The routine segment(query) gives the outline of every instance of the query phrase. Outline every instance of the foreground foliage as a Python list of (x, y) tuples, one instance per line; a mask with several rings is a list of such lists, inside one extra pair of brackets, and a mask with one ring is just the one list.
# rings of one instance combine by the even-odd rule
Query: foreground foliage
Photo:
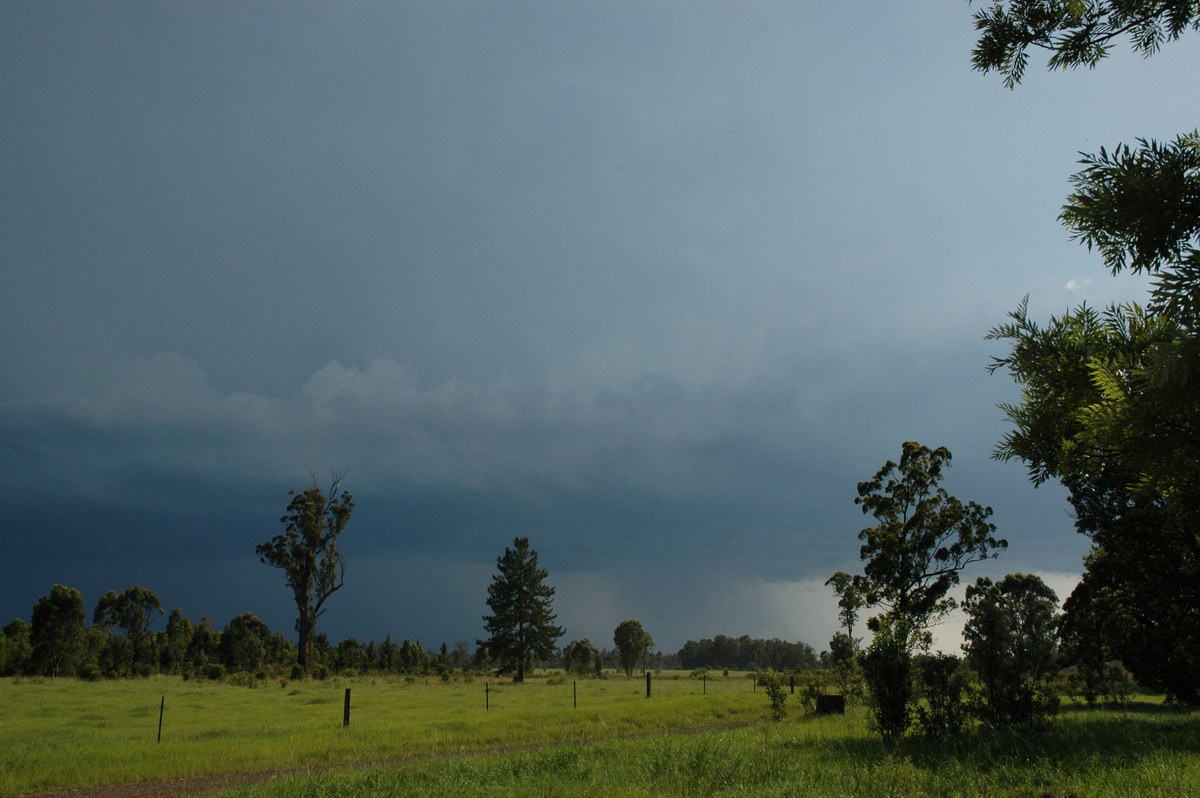
[[(1200, 503), (1200, 260), (1200, 133), (1194, 130), (1166, 143), (1145, 139), (1085, 154), (1059, 217), (1076, 240), (1099, 253), (1111, 273), (1150, 274), (1153, 286), (1148, 305), (1112, 304), (1102, 314), (1085, 305), (1040, 325), (1027, 317), (1025, 302), (987, 337), (1012, 343), (1010, 354), (994, 359), (990, 370), (1006, 369), (1021, 388), (1021, 402), (1002, 406), (1013, 426), (995, 450), (999, 460), (1024, 460), (1035, 485), (1056, 478), (1069, 490), (1078, 530), (1094, 541), (1083, 581), (1066, 606), (1067, 651), (1080, 658), (1094, 691), (1103, 662), (1119, 658), (1141, 682), (1200, 706), (1200, 538), (1196, 533)], [(1048, 51), (1050, 68), (1096, 66), (1121, 39), (1147, 57), (1187, 33), (1200, 30), (1200, 5), (1192, 0), (992, 0), (974, 14), (980, 35), (972, 58), (976, 70), (1000, 72), (1010, 89), (1023, 79), (1031, 47)]]

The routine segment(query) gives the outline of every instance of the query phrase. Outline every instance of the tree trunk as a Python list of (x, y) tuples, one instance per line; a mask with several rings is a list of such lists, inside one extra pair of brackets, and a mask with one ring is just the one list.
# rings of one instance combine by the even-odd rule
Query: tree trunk
[(297, 660), (299, 664), (306, 673), (309, 669), (310, 647), (312, 631), (314, 624), (308, 621), (302, 617), (297, 623), (298, 639), (298, 647)]

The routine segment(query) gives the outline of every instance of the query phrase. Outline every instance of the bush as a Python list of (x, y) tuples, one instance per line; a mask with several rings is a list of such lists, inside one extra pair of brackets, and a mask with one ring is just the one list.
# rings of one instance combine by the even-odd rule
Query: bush
[(1102, 690), (1104, 697), (1110, 702), (1121, 707), (1127, 703), (1136, 686), (1133, 677), (1126, 668), (1119, 662), (1110, 662), (1105, 665), (1103, 673)]
[(846, 698), (847, 702), (861, 703), (864, 699), (866, 689), (861, 666), (857, 658), (839, 661), (833, 670), (834, 682), (841, 694)]
[(225, 666), (219, 663), (208, 663), (204, 668), (205, 677), (212, 681), (220, 680), (225, 674)]
[(867, 689), (867, 700), (873, 728), (878, 731), (885, 743), (890, 743), (905, 735), (911, 721), (914, 696), (912, 680), (912, 660), (903, 630), (893, 629), (881, 623), (870, 646), (858, 655)]
[(778, 675), (771, 670), (761, 677), (761, 683), (765, 688), (770, 704), (772, 720), (781, 721), (786, 718), (787, 713), (785, 704), (789, 695), (784, 688)]
[(969, 700), (969, 682), (958, 658), (948, 654), (936, 654), (923, 659), (918, 670), (920, 694), (925, 699), (925, 703), (916, 707), (917, 720), (926, 738), (939, 739), (959, 734), (971, 716)]

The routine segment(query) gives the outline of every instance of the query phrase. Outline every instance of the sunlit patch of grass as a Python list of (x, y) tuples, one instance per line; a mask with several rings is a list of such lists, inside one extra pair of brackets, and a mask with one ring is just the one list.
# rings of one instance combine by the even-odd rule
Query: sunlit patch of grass
[[(752, 694), (748, 681), (710, 682), (705, 696), (698, 682), (685, 680), (658, 688), (652, 700), (644, 698), (644, 680), (619, 678), (550, 684), (538, 678), (524, 684), (370, 678), (355, 681), (289, 682), (283, 689), (251, 688), (157, 677), (151, 679), (92, 683), (72, 680), (0, 681), (0, 794), (361, 761), (379, 761), (398, 757), (551, 743), (757, 718), (763, 713), (761, 696)], [(342, 728), (344, 690), (352, 687), (352, 725)], [(164, 707), (162, 743), (157, 742), (159, 707)]]
[(804, 717), (736, 729), (563, 744), (499, 755), (446, 757), (362, 770), (338, 770), (244, 787), (224, 793), (225, 798), (273, 798), (285, 796), (488, 796), (492, 795), (617, 796), (853, 796), (902, 798), (906, 796), (1096, 796), (1100, 798), (1200, 795), (1200, 713), (1174, 710), (1162, 716), (1138, 712), (1073, 714), (1069, 710), (1043, 733), (1033, 735), (983, 729), (943, 743), (912, 739), (888, 749), (869, 733), (860, 710), (843, 717)]
[[(1107, 797), (1200, 795), (1200, 713), (1143, 701), (1116, 711), (1068, 704), (1044, 733), (1028, 734), (982, 728), (948, 741), (906, 740), (888, 749), (867, 728), (865, 712), (853, 706), (847, 716), (804, 716), (791, 701), (791, 719), (681, 735), (679, 730), (763, 719), (768, 711), (766, 695), (753, 693), (747, 679), (709, 680), (705, 696), (696, 680), (655, 680), (653, 698), (646, 699), (643, 679), (514, 684), (471, 684), (381, 679), (290, 683), (282, 689), (258, 689), (160, 678), (126, 682), (0, 682), (0, 795), (224, 773), (333, 766), (351, 762), (394, 763), (287, 777), (233, 791), (233, 796), (334, 795), (547, 795), (910, 796), (1090, 796)], [(345, 687), (352, 687), (352, 726), (341, 727)], [(159, 707), (166, 696), (162, 744), (156, 742)]]

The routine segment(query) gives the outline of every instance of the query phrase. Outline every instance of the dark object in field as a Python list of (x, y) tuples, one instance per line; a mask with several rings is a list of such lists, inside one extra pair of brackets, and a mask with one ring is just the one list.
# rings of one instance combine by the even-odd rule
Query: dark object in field
[(845, 695), (818, 695), (816, 703), (816, 714), (845, 714)]

